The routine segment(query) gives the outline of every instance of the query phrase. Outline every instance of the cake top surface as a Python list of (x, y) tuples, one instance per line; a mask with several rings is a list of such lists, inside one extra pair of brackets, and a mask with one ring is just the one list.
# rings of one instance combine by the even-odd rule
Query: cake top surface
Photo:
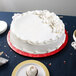
[(63, 22), (62, 23), (62, 19), (61, 21), (60, 18), (54, 13), (52, 12), (51, 14), (49, 11), (45, 10), (41, 11), (43, 10), (37, 10), (33, 11), (29, 11), (21, 14), (14, 14), (12, 23), (11, 24), (11, 31), (14, 33), (20, 38), (24, 40), (25, 40), (35, 43), (36, 42), (40, 43), (45, 42), (51, 40), (55, 40), (61, 36), (65, 31), (65, 26)]

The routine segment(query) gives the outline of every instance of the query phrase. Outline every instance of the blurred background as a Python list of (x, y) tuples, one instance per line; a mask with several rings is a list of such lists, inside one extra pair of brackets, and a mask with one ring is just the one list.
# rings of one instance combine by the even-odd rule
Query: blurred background
[(25, 12), (31, 10), (44, 10), (42, 9), (46, 10), (46, 9), (50, 11), (50, 12), (54, 12), (59, 15), (65, 15), (76, 16), (76, 0), (0, 0), (0, 11), (3, 12), (3, 11), (10, 12)]

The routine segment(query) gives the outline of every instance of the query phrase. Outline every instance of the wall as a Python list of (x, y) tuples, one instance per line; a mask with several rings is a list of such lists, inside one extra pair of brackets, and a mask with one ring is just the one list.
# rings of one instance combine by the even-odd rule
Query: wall
[(15, 12), (24, 12), (30, 10), (37, 10), (38, 9), (40, 10), (43, 9), (41, 10), (45, 9), (49, 9), (47, 10), (52, 11), (56, 13), (56, 14), (63, 15), (67, 15), (76, 16), (76, 0), (0, 0), (0, 11), (7, 11), (12, 12), (10, 11)]

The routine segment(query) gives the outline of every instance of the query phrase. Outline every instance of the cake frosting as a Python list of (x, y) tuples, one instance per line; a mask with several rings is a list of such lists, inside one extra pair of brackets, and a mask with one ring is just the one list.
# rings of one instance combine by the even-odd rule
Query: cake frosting
[(14, 14), (13, 18), (12, 16), (13, 19), (11, 24), (10, 33), (10, 40), (12, 44), (13, 45), (17, 48), (25, 52), (36, 54), (41, 54), (51, 52), (57, 49), (58, 48), (64, 43), (65, 39), (65, 26), (62, 20), (53, 12), (52, 13), (47, 10), (37, 10), (33, 11), (29, 11), (24, 13), (19, 14), (21, 13)]

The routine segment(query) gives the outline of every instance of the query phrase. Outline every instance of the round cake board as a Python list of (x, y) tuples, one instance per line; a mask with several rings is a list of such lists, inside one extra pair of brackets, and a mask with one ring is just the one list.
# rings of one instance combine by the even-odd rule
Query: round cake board
[(31, 57), (37, 58), (50, 56), (55, 54), (61, 51), (66, 45), (68, 41), (68, 34), (66, 30), (65, 31), (65, 35), (66, 35), (64, 43), (57, 49), (51, 52), (42, 54), (34, 54), (28, 53), (16, 48), (17, 47), (14, 47), (10, 41), (10, 30), (7, 35), (7, 40), (8, 44), (12, 49), (12, 50), (21, 55)]

